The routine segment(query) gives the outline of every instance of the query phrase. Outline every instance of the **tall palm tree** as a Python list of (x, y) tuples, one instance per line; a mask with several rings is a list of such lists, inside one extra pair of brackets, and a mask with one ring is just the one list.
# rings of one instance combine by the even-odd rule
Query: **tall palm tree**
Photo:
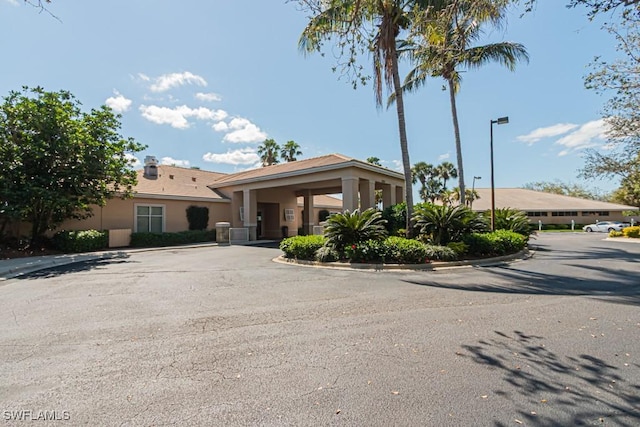
[(300, 145), (291, 140), (285, 143), (281, 148), (280, 153), (281, 158), (286, 162), (291, 162), (297, 160), (297, 156), (301, 156), (303, 151), (300, 151)]
[(278, 156), (280, 150), (280, 146), (276, 142), (274, 139), (267, 139), (258, 147), (257, 152), (260, 157), (263, 167), (273, 165), (279, 163)]
[(461, 80), (459, 68), (475, 69), (491, 62), (498, 62), (513, 71), (519, 59), (528, 61), (528, 55), (523, 45), (511, 42), (494, 43), (480, 46), (472, 46), (482, 35), (482, 27), (487, 23), (499, 28), (505, 19), (505, 9), (510, 0), (452, 0), (447, 7), (437, 14), (437, 19), (431, 20), (421, 33), (415, 45), (410, 48), (412, 57), (418, 64), (405, 78), (404, 90), (414, 90), (426, 82), (427, 77), (442, 77), (447, 81), (450, 98), (456, 149), (461, 205), (465, 204), (464, 170), (456, 100), (456, 96)]
[(447, 181), (451, 178), (457, 178), (458, 174), (457, 170), (454, 165), (450, 162), (444, 162), (435, 168), (435, 171), (438, 177), (442, 179), (442, 184), (444, 189), (447, 190)]
[(382, 94), (385, 83), (395, 98), (405, 184), (405, 196), (407, 208), (407, 235), (411, 234), (413, 229), (412, 224), (413, 198), (411, 184), (411, 165), (409, 156), (402, 89), (398, 68), (398, 52), (397, 48), (400, 32), (411, 29), (413, 13), (417, 10), (424, 10), (428, 6), (439, 6), (444, 0), (298, 0), (304, 8), (313, 15), (300, 37), (299, 46), (303, 51), (310, 52), (320, 50), (323, 41), (336, 37), (339, 51), (345, 52), (348, 57), (345, 66), (351, 70), (355, 69), (356, 77), (360, 76), (355, 58), (358, 52), (372, 52), (374, 60), (374, 87), (377, 105), (382, 106)]

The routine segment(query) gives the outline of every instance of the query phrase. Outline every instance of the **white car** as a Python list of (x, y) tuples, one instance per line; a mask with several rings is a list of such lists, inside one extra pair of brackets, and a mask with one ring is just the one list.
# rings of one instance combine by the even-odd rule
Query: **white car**
[(583, 230), (587, 232), (602, 232), (621, 231), (623, 228), (631, 226), (629, 225), (631, 224), (614, 221), (601, 221), (596, 223), (583, 226)]

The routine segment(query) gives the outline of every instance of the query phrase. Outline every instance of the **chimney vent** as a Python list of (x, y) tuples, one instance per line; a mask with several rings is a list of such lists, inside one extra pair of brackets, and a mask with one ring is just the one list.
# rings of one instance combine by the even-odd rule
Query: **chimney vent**
[(158, 161), (155, 156), (146, 156), (144, 160), (144, 177), (154, 179), (158, 178), (158, 168), (157, 170)]

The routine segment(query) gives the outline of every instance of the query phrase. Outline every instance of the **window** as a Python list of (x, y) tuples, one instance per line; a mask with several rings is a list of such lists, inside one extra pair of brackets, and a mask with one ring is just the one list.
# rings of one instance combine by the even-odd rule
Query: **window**
[(526, 213), (528, 217), (545, 217), (547, 216), (547, 212), (528, 212)]
[(552, 211), (552, 216), (556, 217), (559, 216), (578, 216), (578, 212), (576, 211), (554, 211), (553, 213)]
[(160, 233), (164, 231), (164, 205), (136, 205), (136, 232), (149, 232)]
[(609, 211), (583, 211), (582, 214), (582, 216), (609, 216)]

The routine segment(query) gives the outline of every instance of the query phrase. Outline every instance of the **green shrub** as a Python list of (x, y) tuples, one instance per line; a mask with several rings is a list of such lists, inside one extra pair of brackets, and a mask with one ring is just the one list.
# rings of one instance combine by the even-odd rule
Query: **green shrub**
[(189, 224), (189, 230), (206, 230), (208, 226), (209, 218), (209, 207), (202, 207), (191, 205), (186, 210), (187, 219)]
[(435, 205), (427, 203), (416, 205), (413, 217), (413, 219), (419, 232), (420, 237), (423, 242), (431, 242), (437, 245), (445, 245), (451, 241), (458, 241), (463, 234), (485, 231), (487, 227), (486, 222), (482, 216), (461, 205), (456, 206), (444, 205)]
[(333, 262), (338, 261), (340, 257), (336, 250), (328, 246), (323, 246), (317, 250), (315, 254), (315, 259), (320, 262)]
[(215, 241), (216, 237), (215, 230), (189, 230), (191, 231), (186, 231), (171, 233), (156, 233), (144, 232), (132, 233), (130, 247), (158, 247), (179, 245), (191, 243), (197, 243), (202, 242)]
[(632, 227), (626, 227), (622, 229), (622, 233), (623, 233), (625, 237), (632, 238), (640, 238), (640, 226), (634, 226)]
[[(516, 209), (508, 208), (500, 208), (495, 210), (495, 214), (494, 218), (496, 230), (510, 230), (523, 235), (528, 236), (530, 235), (531, 231), (530, 223), (526, 213)], [(552, 224), (547, 225), (543, 225), (543, 229), (552, 230), (561, 229), (564, 227)], [(490, 219), (491, 211), (487, 211), (484, 216), (488, 219)]]
[(70, 253), (86, 252), (104, 249), (108, 248), (108, 231), (87, 230), (85, 231), (61, 231), (55, 234), (52, 240), (54, 247), (59, 250)]
[(349, 262), (364, 263), (383, 263), (387, 261), (388, 257), (388, 248), (383, 241), (370, 240), (362, 242), (345, 247), (344, 252), (344, 256)]
[(295, 236), (283, 239), (280, 244), (280, 248), (284, 253), (285, 258), (288, 258), (304, 260), (315, 260), (316, 253), (325, 243), (324, 237), (319, 235), (310, 235), (306, 236)]
[(624, 233), (621, 231), (611, 230), (613, 231), (609, 232), (609, 237), (620, 237), (624, 236)]
[(453, 250), (457, 255), (459, 257), (466, 254), (467, 253), (469, 248), (468, 245), (463, 242), (451, 242), (447, 244), (447, 247)]
[(327, 244), (335, 249), (338, 253), (343, 254), (346, 247), (370, 240), (381, 240), (386, 237), (387, 231), (384, 225), (386, 221), (382, 217), (380, 212), (372, 208), (361, 212), (357, 209), (352, 212), (348, 210), (342, 213), (332, 215), (327, 219), (324, 234), (327, 240)]
[(450, 261), (457, 260), (459, 257), (455, 250), (447, 246), (431, 245), (426, 245), (427, 257), (431, 260), (446, 261)]
[(401, 203), (384, 208), (382, 212), (382, 218), (387, 221), (385, 225), (389, 235), (404, 236), (406, 235), (406, 213), (407, 209), (406, 202), (401, 202)]
[(464, 236), (463, 242), (469, 246), (468, 254), (475, 256), (496, 256), (515, 253), (523, 249), (526, 245), (528, 237), (512, 231), (506, 230), (498, 230), (492, 233), (475, 233)]
[(426, 245), (418, 241), (396, 236), (392, 236), (385, 239), (384, 243), (387, 248), (387, 262), (391, 262), (403, 264), (412, 264), (423, 263), (427, 261), (428, 257)]

